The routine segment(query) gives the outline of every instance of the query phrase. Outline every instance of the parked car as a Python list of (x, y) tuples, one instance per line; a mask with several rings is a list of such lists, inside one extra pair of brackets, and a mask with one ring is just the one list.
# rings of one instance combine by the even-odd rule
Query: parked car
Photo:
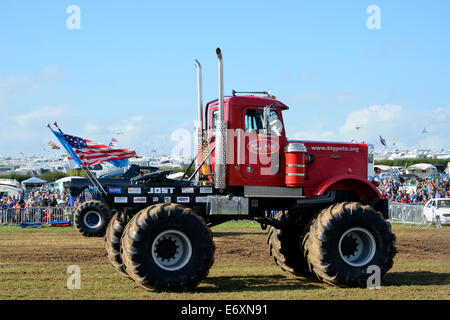
[(440, 222), (440, 224), (445, 225), (450, 225), (450, 198), (435, 198), (427, 201), (423, 210), (423, 213), (425, 217), (427, 222), (432, 223), (436, 223)]

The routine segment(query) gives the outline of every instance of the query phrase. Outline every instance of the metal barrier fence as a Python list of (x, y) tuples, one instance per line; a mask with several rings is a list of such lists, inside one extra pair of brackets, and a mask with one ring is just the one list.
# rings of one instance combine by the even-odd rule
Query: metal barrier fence
[(68, 207), (30, 207), (28, 208), (0, 208), (0, 225), (19, 225), (23, 223), (37, 223), (43, 225), (49, 225), (53, 223), (58, 222), (68, 221), (73, 225), (73, 214), (76, 208)]
[(400, 222), (406, 224), (428, 224), (428, 223), (423, 212), (424, 206), (418, 204), (414, 205), (398, 203), (394, 202), (389, 202), (389, 221), (394, 222)]
[[(72, 207), (32, 207), (28, 208), (0, 208), (0, 225), (18, 225), (22, 223), (39, 223), (43, 225), (47, 225), (57, 221), (69, 221), (73, 225), (73, 215), (76, 209)], [(423, 212), (424, 205), (413, 205), (391, 202), (389, 204), (389, 222), (399, 222), (407, 224), (428, 224), (428, 223)], [(272, 216), (272, 211), (268, 215)]]

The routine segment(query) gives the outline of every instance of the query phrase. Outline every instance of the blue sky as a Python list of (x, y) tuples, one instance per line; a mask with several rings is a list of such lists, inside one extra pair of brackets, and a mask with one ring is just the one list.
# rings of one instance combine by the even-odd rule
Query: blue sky
[[(65, 132), (105, 143), (115, 136), (120, 146), (137, 149), (138, 154), (147, 155), (153, 147), (169, 153), (178, 142), (171, 139), (174, 131), (182, 129), (191, 132), (196, 115), (196, 75), (193, 60), (198, 59), (203, 66), (204, 100), (209, 101), (217, 97), (217, 62), (214, 48), (221, 47), (224, 57), (225, 93), (230, 94), (232, 90), (270, 90), (291, 109), (285, 115), (286, 132), (290, 138), (349, 141), (356, 138), (377, 145), (379, 134), (386, 139), (391, 147), (450, 149), (450, 42), (449, 1), (441, 1), (202, 1), (74, 1), (2, 1), (0, 5), (0, 107), (4, 124), (1, 128), (0, 155), (43, 154), (49, 140), (55, 140), (45, 125), (56, 120)], [(81, 10), (79, 30), (69, 30), (65, 24), (71, 14), (65, 12), (70, 5), (77, 5)], [(381, 29), (369, 30), (366, 23), (370, 16), (366, 11), (371, 4), (380, 8)]]

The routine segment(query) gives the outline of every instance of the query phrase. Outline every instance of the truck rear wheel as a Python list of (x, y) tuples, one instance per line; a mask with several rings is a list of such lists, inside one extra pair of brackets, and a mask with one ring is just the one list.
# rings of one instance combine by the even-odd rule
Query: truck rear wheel
[(290, 226), (290, 228), (284, 229), (277, 229), (273, 227), (270, 227), (267, 240), (269, 248), (269, 254), (274, 258), (274, 262), (284, 271), (288, 272), (297, 276), (304, 276), (309, 275), (307, 264), (304, 257), (302, 243), (303, 230), (298, 224), (296, 220), (296, 216), (292, 214), (289, 211), (285, 213), (281, 212), (274, 217)]
[(129, 277), (125, 269), (121, 258), (120, 251), (120, 243), (125, 227), (127, 223), (119, 221), (116, 213), (111, 219), (106, 230), (105, 239), (105, 246), (108, 258), (113, 267), (120, 273), (128, 277)]
[(355, 202), (343, 202), (345, 203), (334, 204), (320, 212), (317, 218), (313, 220), (303, 241), (305, 257), (310, 271), (314, 273), (320, 280), (333, 285), (348, 287), (367, 287), (367, 281), (372, 272), (368, 273), (368, 267), (373, 266), (379, 267), (380, 273), (380, 280), (393, 265), (393, 258), (396, 254), (395, 237), (391, 230), (390, 224), (378, 213), (372, 207)]
[(207, 275), (214, 261), (214, 255), (215, 247), (211, 233), (203, 218), (199, 217), (192, 209), (176, 204), (157, 204), (144, 209), (134, 216), (126, 226), (121, 241), (121, 257), (127, 273), (139, 286), (151, 291), (184, 291), (193, 290)]
[(74, 222), (76, 227), (80, 233), (84, 236), (91, 237), (100, 237), (104, 236), (107, 227), (110, 219), (110, 210), (104, 202), (96, 200), (91, 200), (83, 203), (79, 206), (75, 212), (74, 218)]

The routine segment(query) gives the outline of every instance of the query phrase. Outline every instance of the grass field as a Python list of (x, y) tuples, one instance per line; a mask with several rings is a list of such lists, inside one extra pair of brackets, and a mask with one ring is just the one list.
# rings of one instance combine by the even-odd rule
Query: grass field
[[(276, 266), (268, 253), (266, 242), (267, 231), (260, 230), (259, 224), (247, 222), (232, 222), (212, 228), (216, 247), (215, 262), (208, 276), (193, 293), (152, 293), (138, 287), (130, 280), (116, 272), (109, 263), (105, 254), (103, 238), (84, 238), (73, 227), (57, 228), (21, 229), (14, 227), (0, 227), (0, 299), (184, 299), (221, 300), (284, 299), (291, 300), (314, 299), (450, 299), (450, 227), (437, 228), (430, 226), (415, 226), (393, 225), (393, 230), (397, 237), (398, 252), (394, 260), (394, 266), (384, 279), (380, 289), (360, 289), (331, 287), (315, 280), (292, 276), (284, 272)], [(81, 289), (71, 290), (67, 288), (67, 268), (71, 265), (79, 265), (81, 272)]]

